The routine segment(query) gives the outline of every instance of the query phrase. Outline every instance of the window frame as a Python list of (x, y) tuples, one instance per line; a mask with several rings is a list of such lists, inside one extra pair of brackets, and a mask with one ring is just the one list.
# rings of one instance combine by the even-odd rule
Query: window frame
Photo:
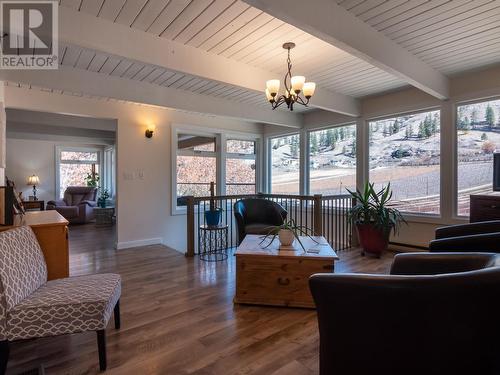
[[(407, 115), (412, 115), (435, 111), (439, 111), (440, 115), (440, 135), (443, 131), (443, 109), (442, 105), (435, 105), (408, 111), (404, 111), (365, 118), (366, 130), (364, 133), (364, 142), (365, 146), (362, 151), (363, 159), (363, 165), (365, 165), (364, 175), (366, 176), (366, 181), (370, 181), (370, 157), (369, 134), (369, 127), (371, 122), (386, 120)], [(443, 177), (443, 167), (442, 169), (444, 158), (443, 147), (444, 137), (440, 136), (440, 140), (439, 144), (440, 150), (440, 161), (439, 168), (440, 184), (439, 197), (440, 207), (439, 214), (424, 213), (401, 211), (406, 220), (410, 222), (437, 223), (441, 223), (445, 213), (443, 210), (444, 204), (443, 200), (446, 198), (443, 194), (445, 187), (445, 180)], [(357, 160), (357, 169), (358, 165), (359, 160)], [(454, 164), (456, 170), (456, 161)]]
[[(91, 165), (94, 164), (99, 165), (99, 177), (102, 178), (103, 176), (103, 151), (101, 148), (84, 146), (83, 147), (75, 146), (64, 146), (60, 145), (55, 147), (55, 189), (56, 199), (60, 199), (61, 195), (60, 186), (60, 168), (61, 164), (87, 164)], [(81, 160), (77, 160), (67, 161), (61, 160), (61, 152), (97, 152), (97, 161), (95, 162)]]
[(177, 155), (179, 155), (178, 144), (178, 134), (187, 134), (199, 136), (207, 136), (216, 138), (216, 146), (214, 152), (205, 151), (193, 152), (184, 150), (180, 151), (180, 155), (193, 156), (199, 155), (204, 152), (206, 156), (215, 156), (216, 160), (216, 195), (224, 195), (226, 191), (226, 174), (225, 165), (227, 157), (227, 146), (226, 141), (229, 139), (255, 142), (256, 178), (256, 191), (258, 192), (262, 184), (262, 154), (261, 150), (262, 134), (240, 132), (223, 129), (212, 128), (186, 124), (177, 123), (173, 123), (171, 127), (171, 211), (172, 216), (186, 214), (186, 206), (177, 206)]
[[(272, 189), (272, 141), (278, 138), (290, 137), (295, 135), (299, 135), (299, 188), (298, 195), (304, 195), (304, 174), (306, 171), (304, 168), (304, 157), (303, 153), (305, 133), (299, 129), (295, 131), (284, 133), (276, 134), (266, 137), (266, 172), (265, 191), (270, 194), (273, 194)], [(306, 145), (307, 150), (309, 145)]]
[[(460, 222), (468, 221), (470, 216), (459, 215), (458, 210), (458, 160), (458, 107), (466, 105), (471, 105), (493, 101), (500, 100), (500, 95), (493, 95), (484, 97), (469, 99), (458, 100), (453, 103), (452, 112), (452, 131), (450, 136), (452, 137), (453, 151), (452, 155), (453, 159), (453, 168), (452, 191), (452, 220)], [(493, 176), (491, 176), (491, 180), (493, 181)]]
[[(247, 160), (254, 160), (256, 168), (255, 169), (255, 193), (259, 193), (258, 172), (258, 165), (259, 143), (256, 139), (252, 138), (243, 139), (243, 137), (239, 136), (224, 136), (223, 148), (222, 152), (223, 156), (224, 170), (224, 184), (221, 186), (225, 194), (227, 194), (227, 173), (226, 163), (228, 159)], [(227, 152), (227, 143), (229, 140), (254, 142), (254, 153), (252, 154), (237, 153)], [(233, 183), (229, 185), (234, 185)]]
[[(304, 174), (305, 182), (305, 186), (304, 190), (306, 195), (311, 195), (310, 176), (310, 159), (311, 155), (310, 148), (311, 134), (314, 132), (322, 131), (344, 127), (351, 126), (355, 127), (356, 134), (355, 141), (357, 146), (359, 136), (356, 121), (350, 121), (337, 124), (311, 128), (307, 129), (306, 133), (305, 162), (306, 170)], [(357, 181), (358, 161), (358, 157), (356, 155), (356, 183)]]

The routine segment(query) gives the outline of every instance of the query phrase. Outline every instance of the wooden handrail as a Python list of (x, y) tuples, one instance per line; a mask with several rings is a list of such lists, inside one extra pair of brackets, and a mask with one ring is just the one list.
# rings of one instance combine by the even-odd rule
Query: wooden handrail
[[(213, 200), (236, 199), (252, 198), (254, 197), (282, 199), (289, 199), (308, 200), (313, 201), (315, 198), (315, 196), (309, 195), (295, 195), (277, 194), (273, 194), (258, 193), (254, 194), (228, 195), (214, 195)], [(338, 199), (343, 199), (351, 196), (348, 194), (342, 195), (332, 195), (326, 196), (319, 194), (321, 200)], [(211, 198), (210, 196), (204, 196), (202, 197), (194, 197), (195, 202), (206, 201), (210, 200)]]

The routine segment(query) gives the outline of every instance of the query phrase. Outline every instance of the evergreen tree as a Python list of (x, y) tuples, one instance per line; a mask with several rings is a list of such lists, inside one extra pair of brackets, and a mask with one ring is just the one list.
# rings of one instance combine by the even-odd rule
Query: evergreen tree
[(319, 143), (320, 147), (326, 147), (326, 131), (321, 131), (320, 134), (319, 139)]
[(317, 133), (315, 132), (311, 134), (311, 151), (314, 155), (315, 154), (319, 151), (318, 138)]
[(299, 136), (297, 135), (293, 135), (290, 140), (290, 149), (291, 157), (294, 158), (298, 158), (299, 156)]
[(432, 117), (431, 126), (431, 130), (432, 134), (437, 134), (435, 133), (439, 132), (439, 119), (437, 113)]
[(346, 145), (344, 145), (342, 150), (342, 154), (345, 154), (343, 155), (347, 154), (347, 149)]
[(410, 124), (406, 126), (406, 130), (405, 135), (406, 139), (408, 139), (412, 137), (412, 125)]
[(383, 134), (385, 138), (388, 134), (389, 136), (388, 128), (386, 124), (385, 123), (383, 130)]
[(334, 137), (334, 133), (333, 129), (328, 129), (326, 132), (326, 142), (325, 146), (328, 147), (332, 147), (334, 145), (335, 141)]
[(464, 110), (464, 106), (459, 106), (457, 112), (457, 129), (460, 130), (464, 130), (465, 122)]
[(356, 140), (353, 140), (351, 146), (352, 150), (351, 153), (352, 155), (356, 155)]
[(424, 120), (423, 125), (423, 133), (424, 137), (428, 138), (429, 137), (432, 135), (432, 120), (430, 115), (427, 115)]
[(481, 140), (484, 141), (486, 141), (488, 138), (487, 134), (483, 132), (481, 136)]
[(471, 115), (470, 124), (473, 129), (474, 127), (478, 122), (479, 117), (477, 109), (474, 108), (472, 111)]
[(464, 120), (463, 129), (463, 130), (467, 131), (471, 129), (471, 123), (468, 117), (466, 116)]
[(396, 119), (393, 124), (392, 127), (392, 132), (394, 133), (398, 133), (400, 130), (400, 125), (398, 120)]
[(339, 133), (338, 128), (335, 128), (333, 132), (335, 144), (339, 139)]
[(345, 129), (344, 127), (340, 127), (339, 133), (341, 141), (342, 139), (342, 142), (345, 138)]
[(418, 138), (424, 138), (425, 136), (425, 130), (424, 123), (421, 121), (419, 124), (418, 134)]
[(485, 116), (485, 120), (488, 126), (491, 128), (494, 126), (495, 122), (495, 116), (494, 111), (490, 104), (488, 104), (486, 109)]

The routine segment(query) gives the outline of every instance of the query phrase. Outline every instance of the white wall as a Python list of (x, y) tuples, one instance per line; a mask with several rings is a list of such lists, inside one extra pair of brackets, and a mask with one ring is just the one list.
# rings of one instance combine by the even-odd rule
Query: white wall
[(6, 149), (7, 153), (7, 160), (5, 173), (7, 177), (15, 182), (17, 191), (22, 192), (25, 200), (32, 194), (32, 187), (26, 185), (27, 177), (34, 174), (38, 175), (40, 179), (40, 184), (37, 188), (37, 197), (41, 200), (49, 201), (56, 198), (55, 153), (56, 146), (71, 146), (80, 147), (103, 148), (103, 146), (84, 143), (76, 143), (58, 142), (42, 140), (20, 139), (12, 138), (7, 135)]
[[(6, 90), (6, 107), (97, 117), (117, 120), (117, 231), (119, 248), (161, 242), (182, 252), (186, 251), (186, 217), (183, 215), (171, 216), (171, 127), (172, 123), (224, 129), (262, 134), (262, 125), (213, 116), (189, 113), (157, 107), (63, 95), (58, 95), (40, 91), (8, 86)], [(156, 129), (152, 139), (145, 138), (144, 131), (149, 123), (156, 124)], [(138, 178), (141, 173), (143, 178)]]

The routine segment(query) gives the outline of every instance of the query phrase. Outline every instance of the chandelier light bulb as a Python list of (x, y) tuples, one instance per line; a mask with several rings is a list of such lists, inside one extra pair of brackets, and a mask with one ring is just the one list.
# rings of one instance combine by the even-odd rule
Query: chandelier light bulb
[(274, 102), (274, 98), (269, 91), (270, 90), (266, 88), (265, 92), (267, 100), (271, 102)]
[(303, 86), (303, 92), (304, 96), (308, 99), (312, 97), (313, 96), (315, 91), (316, 85), (314, 82), (305, 82)]
[(268, 80), (266, 83), (266, 87), (269, 92), (273, 97), (276, 96), (279, 91), (280, 86), (280, 82), (279, 79), (271, 79), (273, 80)]
[(305, 81), (305, 77), (303, 76), (293, 76), (291, 79), (291, 83), (293, 91), (298, 94), (303, 88)]

